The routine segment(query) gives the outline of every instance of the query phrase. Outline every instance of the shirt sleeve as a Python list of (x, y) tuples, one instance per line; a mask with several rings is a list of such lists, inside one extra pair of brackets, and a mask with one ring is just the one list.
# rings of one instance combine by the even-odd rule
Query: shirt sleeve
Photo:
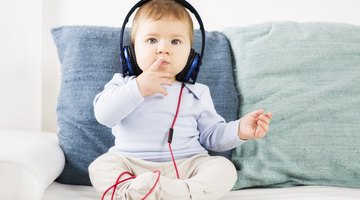
[(112, 127), (125, 118), (138, 106), (144, 101), (144, 97), (140, 93), (135, 77), (122, 77), (122, 75), (117, 73), (113, 77), (111, 81), (106, 84), (103, 91), (96, 95), (93, 102), (95, 116), (98, 122), (108, 127)]
[(224, 118), (219, 115), (216, 111), (211, 97), (209, 88), (205, 87), (199, 98), (201, 104), (200, 109), (200, 114), (198, 118), (198, 127), (200, 134), (199, 140), (202, 145), (207, 149), (214, 151), (220, 152), (230, 150), (245, 142), (238, 137), (238, 130), (239, 120), (233, 121), (226, 123)]

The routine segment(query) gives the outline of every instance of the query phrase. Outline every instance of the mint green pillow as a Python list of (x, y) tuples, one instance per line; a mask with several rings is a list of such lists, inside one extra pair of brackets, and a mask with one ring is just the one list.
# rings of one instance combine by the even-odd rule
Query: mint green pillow
[(236, 64), (236, 80), (241, 99), (240, 116), (258, 108), (263, 108), (273, 113), (271, 128), (267, 136), (261, 140), (249, 141), (233, 151), (232, 159), (238, 171), (238, 180), (234, 189), (253, 187), (280, 187), (302, 185), (320, 185), (353, 187), (360, 188), (360, 26), (335, 23), (311, 23), (276, 22), (243, 27), (231, 27), (223, 31), (230, 41), (234, 55)]

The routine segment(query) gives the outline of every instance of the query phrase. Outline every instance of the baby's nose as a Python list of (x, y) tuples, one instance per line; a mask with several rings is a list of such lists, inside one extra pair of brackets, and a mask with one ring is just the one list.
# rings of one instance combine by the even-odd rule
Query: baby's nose
[(157, 50), (157, 54), (170, 54), (170, 49), (165, 45), (159, 45)]

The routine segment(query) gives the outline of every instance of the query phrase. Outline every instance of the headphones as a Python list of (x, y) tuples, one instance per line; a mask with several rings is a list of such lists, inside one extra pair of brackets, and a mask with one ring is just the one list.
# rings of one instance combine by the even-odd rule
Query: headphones
[[(185, 83), (190, 83), (195, 84), (204, 53), (205, 43), (205, 32), (203, 24), (199, 14), (191, 4), (184, 0), (175, 0), (187, 9), (194, 14), (199, 24), (202, 38), (202, 43), (201, 50), (200, 54), (196, 52), (193, 48), (190, 51), (189, 57), (186, 64), (184, 68), (180, 73), (176, 75), (176, 80)], [(122, 72), (123, 76), (134, 76), (132, 75), (139, 76), (142, 72), (136, 61), (135, 51), (133, 45), (124, 46), (124, 37), (125, 27), (130, 17), (135, 10), (151, 0), (141, 0), (132, 7), (128, 13), (125, 18), (121, 29), (120, 42), (120, 56), (122, 64)]]

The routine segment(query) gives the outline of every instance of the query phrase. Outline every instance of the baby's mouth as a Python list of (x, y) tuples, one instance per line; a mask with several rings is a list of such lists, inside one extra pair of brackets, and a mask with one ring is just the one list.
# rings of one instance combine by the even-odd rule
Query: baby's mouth
[(161, 60), (163, 61), (159, 64), (162, 65), (168, 65), (170, 63), (165, 60)]

